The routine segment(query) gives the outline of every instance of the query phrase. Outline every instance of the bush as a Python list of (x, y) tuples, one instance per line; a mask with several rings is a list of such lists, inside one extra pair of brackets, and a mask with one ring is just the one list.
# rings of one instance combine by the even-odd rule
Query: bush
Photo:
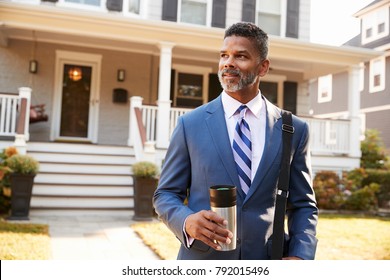
[(379, 191), (376, 193), (378, 201), (378, 206), (382, 208), (389, 208), (390, 206), (390, 170), (385, 170), (367, 169), (366, 172), (367, 176), (363, 179), (361, 185), (369, 185), (372, 183), (378, 183), (380, 186)]
[(379, 185), (375, 183), (371, 183), (371, 184), (362, 188), (358, 189), (350, 194), (343, 205), (343, 208), (347, 210), (365, 210), (363, 211), (372, 210), (377, 210), (378, 206), (378, 201), (376, 195), (376, 194), (379, 190)]
[(157, 177), (159, 173), (159, 169), (157, 165), (152, 162), (145, 161), (141, 161), (132, 165), (132, 171), (134, 176), (146, 178), (157, 178)]
[(0, 214), (8, 214), (9, 211), (11, 206), (11, 190), (10, 185), (9, 178), (8, 174), (12, 171), (11, 170), (6, 164), (6, 160), (11, 157), (18, 154), (17, 149), (14, 147), (9, 147), (5, 149), (0, 153)]
[(335, 172), (331, 171), (319, 171), (315, 176), (313, 184), (314, 189), (318, 207), (322, 209), (339, 209), (343, 202), (343, 196), (340, 187), (340, 178)]

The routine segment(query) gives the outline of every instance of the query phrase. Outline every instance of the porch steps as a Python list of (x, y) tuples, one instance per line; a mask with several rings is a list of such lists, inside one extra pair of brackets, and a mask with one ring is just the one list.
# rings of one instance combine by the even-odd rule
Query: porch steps
[(35, 178), (31, 202), (30, 215), (40, 216), (67, 215), (73, 216), (78, 215), (133, 215), (134, 203), (133, 181), (131, 167), (135, 161), (134, 150), (130, 147), (65, 143), (48, 143), (28, 142), (27, 153), (32, 156), (40, 162), (40, 170)]

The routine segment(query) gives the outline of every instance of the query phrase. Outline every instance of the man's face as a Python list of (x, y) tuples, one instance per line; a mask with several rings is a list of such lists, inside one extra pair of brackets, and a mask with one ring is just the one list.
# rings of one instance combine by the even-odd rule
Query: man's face
[(244, 37), (232, 36), (230, 37), (226, 37), (223, 43), (220, 53), (219, 69), (218, 74), (219, 80), (223, 88), (227, 92), (237, 92), (254, 85), (258, 80), (259, 76), (265, 76), (261, 70), (263, 67), (257, 50), (253, 46), (252, 42), (248, 39)]

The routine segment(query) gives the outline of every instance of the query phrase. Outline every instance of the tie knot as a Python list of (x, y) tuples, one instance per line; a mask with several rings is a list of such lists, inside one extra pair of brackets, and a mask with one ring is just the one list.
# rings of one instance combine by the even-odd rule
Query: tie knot
[(237, 110), (237, 111), (240, 115), (240, 118), (244, 118), (247, 110), (249, 108), (245, 105), (241, 105)]

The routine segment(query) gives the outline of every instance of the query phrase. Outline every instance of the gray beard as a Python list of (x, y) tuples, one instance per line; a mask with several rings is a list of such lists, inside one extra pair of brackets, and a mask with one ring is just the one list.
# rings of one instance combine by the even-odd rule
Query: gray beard
[[(246, 75), (242, 74), (243, 73), (239, 70), (234, 70), (224, 69), (220, 71), (219, 70), (218, 75), (219, 81), (223, 89), (228, 92), (235, 92), (241, 90), (246, 87), (253, 85), (255, 82), (256, 76), (254, 73), (250, 73)], [(222, 76), (226, 73), (235, 74), (235, 75), (239, 75), (240, 79), (238, 83), (227, 83), (223, 82)]]

